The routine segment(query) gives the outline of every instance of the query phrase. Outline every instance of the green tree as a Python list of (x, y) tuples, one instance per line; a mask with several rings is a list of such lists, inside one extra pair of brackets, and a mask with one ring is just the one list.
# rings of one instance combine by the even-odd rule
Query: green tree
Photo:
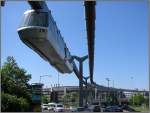
[(116, 98), (117, 92), (113, 91), (112, 93), (111, 91), (109, 97), (110, 95), (109, 99), (110, 97), (110, 104), (113, 105), (119, 104), (118, 101), (117, 96)]
[(25, 74), (27, 73), (24, 69), (19, 67), (16, 62), (14, 58), (12, 57), (8, 57), (7, 60), (2, 67), (0, 71), (1, 73), (1, 89), (2, 93), (1, 97), (2, 111), (29, 111), (30, 107), (31, 99), (31, 95), (30, 84), (29, 86), (28, 82), (31, 78), (31, 75), (29, 74)]
[(148, 108), (149, 106), (149, 97), (147, 97), (148, 98), (145, 98), (144, 102)]
[(42, 103), (46, 104), (50, 102), (51, 101), (49, 101), (47, 96), (43, 95), (42, 98)]
[(70, 107), (69, 101), (70, 103), (71, 98), (69, 93), (66, 93), (66, 94), (62, 96), (62, 100), (64, 105), (68, 107), (69, 105)]
[(144, 96), (142, 94), (138, 93), (136, 94), (135, 94), (132, 96), (131, 97), (129, 101), (131, 105), (135, 105), (138, 106), (143, 104), (145, 99), (144, 100)]
[(75, 92), (70, 92), (72, 93), (67, 93), (64, 95), (62, 97), (63, 104), (67, 107), (74, 106), (78, 106), (79, 94)]
[(72, 92), (71, 95), (71, 102), (75, 102), (78, 101), (79, 96), (78, 93), (74, 92)]

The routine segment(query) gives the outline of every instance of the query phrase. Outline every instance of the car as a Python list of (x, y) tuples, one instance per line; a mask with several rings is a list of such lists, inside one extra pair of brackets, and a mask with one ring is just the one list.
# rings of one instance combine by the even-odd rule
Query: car
[(85, 108), (83, 107), (79, 107), (75, 108), (70, 108), (70, 111), (73, 112), (80, 112), (85, 111)]
[(128, 107), (129, 106), (125, 104), (123, 105), (119, 105), (119, 107), (121, 107), (123, 109), (127, 109)]
[(77, 108), (73, 107), (70, 107), (70, 112), (77, 112)]
[(104, 112), (123, 112), (123, 109), (118, 106), (110, 106), (106, 107), (103, 111)]
[(56, 103), (48, 103), (48, 110), (50, 111), (54, 111), (55, 106), (56, 108)]
[(94, 105), (93, 112), (101, 112), (100, 106), (96, 105), (95, 107)]
[(85, 111), (85, 108), (83, 107), (79, 107), (75, 108), (70, 108), (70, 111), (73, 112), (81, 112)]
[(41, 108), (42, 106), (42, 110), (48, 110), (48, 104), (42, 104)]
[(91, 105), (88, 107), (88, 111), (93, 112), (100, 112), (101, 110), (99, 105)]
[(100, 106), (100, 102), (95, 100), (91, 103), (92, 104), (88, 106), (87, 110), (91, 112), (100, 112), (101, 111)]
[(105, 102), (103, 102), (99, 105), (101, 105), (101, 108), (106, 108), (107, 107), (107, 103)]
[(77, 112), (81, 112), (85, 110), (85, 108), (83, 107), (78, 107), (77, 110)]
[(64, 106), (61, 104), (56, 104), (55, 109), (54, 107), (54, 112), (64, 112)]

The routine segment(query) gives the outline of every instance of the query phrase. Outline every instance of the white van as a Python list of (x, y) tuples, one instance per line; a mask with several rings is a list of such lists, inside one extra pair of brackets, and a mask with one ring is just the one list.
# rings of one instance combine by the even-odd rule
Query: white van
[(48, 106), (50, 105), (46, 104), (43, 104), (41, 106), (43, 111), (44, 110), (48, 110)]
[(56, 106), (56, 103), (48, 103), (48, 109), (49, 111), (53, 111)]
[(64, 106), (61, 104), (56, 104), (56, 107), (54, 108), (54, 112), (64, 112)]

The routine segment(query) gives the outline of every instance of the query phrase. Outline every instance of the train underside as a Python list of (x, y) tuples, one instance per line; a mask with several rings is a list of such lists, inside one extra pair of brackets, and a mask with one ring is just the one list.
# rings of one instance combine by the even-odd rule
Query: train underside
[(29, 26), (27, 27), (22, 27), (18, 29), (18, 33), (20, 38), (26, 45), (32, 49), (37, 53), (45, 60), (49, 62), (52, 66), (56, 67), (57, 70), (62, 73), (71, 73), (73, 71), (72, 66), (71, 66), (69, 61), (64, 60), (61, 56), (56, 50), (57, 49), (53, 46), (54, 44), (55, 43), (51, 44), (53, 43), (49, 40), (48, 36), (49, 37), (48, 29), (45, 27)]

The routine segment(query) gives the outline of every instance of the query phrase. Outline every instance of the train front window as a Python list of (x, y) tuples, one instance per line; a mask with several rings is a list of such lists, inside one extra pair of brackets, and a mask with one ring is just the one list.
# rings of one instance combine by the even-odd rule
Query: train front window
[(48, 13), (44, 12), (33, 12), (25, 14), (24, 15), (24, 16), (21, 22), (21, 26), (20, 24), (21, 27), (31, 26), (35, 26), (48, 27)]

